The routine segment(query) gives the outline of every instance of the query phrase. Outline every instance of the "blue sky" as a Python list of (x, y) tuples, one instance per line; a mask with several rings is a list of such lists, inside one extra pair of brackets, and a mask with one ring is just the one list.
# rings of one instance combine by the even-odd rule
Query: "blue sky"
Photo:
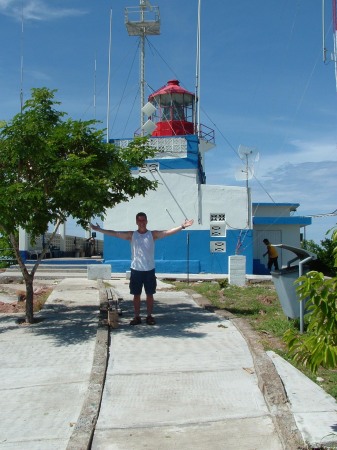
[[(249, 181), (254, 202), (300, 202), (299, 215), (312, 215), (333, 212), (337, 207), (337, 101), (334, 63), (330, 61), (333, 47), (331, 3), (326, 0), (326, 32), (327, 62), (322, 61), (322, 25), (321, 0), (201, 0), (201, 123), (215, 129), (217, 146), (206, 157), (207, 183), (212, 184), (241, 185), (245, 182), (235, 180), (235, 173), (242, 165), (237, 153), (239, 144), (259, 150), (260, 159), (254, 165), (255, 177)], [(110, 137), (131, 137), (139, 125), (139, 67), (138, 38), (128, 36), (124, 23), (124, 7), (139, 6), (139, 0), (0, 0), (0, 35), (2, 46), (0, 57), (0, 120), (8, 120), (20, 110), (20, 87), (26, 100), (31, 88), (44, 86), (58, 90), (57, 99), (62, 102), (61, 109), (74, 119), (98, 119), (106, 128), (107, 104), (109, 17), (112, 8), (112, 28)], [(179, 79), (182, 86), (191, 91), (195, 89), (195, 71), (197, 0), (180, 1), (176, 0), (159, 0), (150, 2), (161, 9), (161, 36), (150, 37), (146, 49), (146, 68), (147, 96), (173, 78)], [(337, 221), (336, 217), (313, 218), (313, 225), (307, 228), (307, 238), (319, 242)], [(23, 61), (23, 76), (21, 84), (21, 61)]]

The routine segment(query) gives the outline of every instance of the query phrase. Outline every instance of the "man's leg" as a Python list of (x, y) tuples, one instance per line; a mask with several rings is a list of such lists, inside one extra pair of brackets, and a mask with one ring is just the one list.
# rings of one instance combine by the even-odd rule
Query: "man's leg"
[(146, 298), (147, 304), (147, 314), (146, 323), (149, 325), (155, 325), (156, 323), (155, 319), (152, 316), (153, 309), (154, 303), (154, 296), (151, 294), (147, 294)]
[(147, 308), (147, 315), (150, 316), (152, 315), (154, 303), (154, 296), (152, 295), (148, 295), (146, 296)]
[(155, 271), (153, 270), (148, 272), (147, 273), (144, 280), (144, 288), (146, 293), (147, 311), (147, 316), (146, 323), (149, 325), (153, 325), (156, 323), (154, 317), (153, 319), (152, 314), (154, 306), (154, 294), (156, 291), (156, 284), (157, 286), (156, 280)]
[(142, 284), (141, 280), (140, 273), (131, 269), (130, 285), (130, 292), (133, 296), (134, 314), (134, 318), (131, 320), (130, 325), (137, 325), (141, 323), (140, 312), (141, 300)]
[(135, 317), (139, 317), (140, 315), (141, 296), (142, 295), (134, 295), (133, 299), (134, 311)]

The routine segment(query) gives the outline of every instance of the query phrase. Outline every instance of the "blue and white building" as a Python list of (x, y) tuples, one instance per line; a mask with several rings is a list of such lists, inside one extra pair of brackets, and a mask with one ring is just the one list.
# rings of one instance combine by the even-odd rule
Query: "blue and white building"
[[(178, 80), (170, 80), (167, 84), (149, 97), (149, 102), (143, 109), (153, 112), (145, 127), (152, 127), (152, 132), (149, 142), (157, 151), (154, 158), (146, 161), (146, 165), (134, 169), (134, 176), (141, 175), (158, 182), (158, 189), (147, 193), (145, 197), (140, 196), (118, 205), (108, 212), (103, 228), (122, 231), (136, 229), (135, 215), (139, 212), (145, 212), (148, 217), (148, 228), (152, 230), (161, 230), (179, 226), (186, 218), (195, 220), (193, 226), (173, 236), (156, 241), (155, 261), (157, 273), (204, 273), (225, 274), (229, 273), (229, 257), (235, 255), (244, 255), (246, 259), (246, 274), (266, 273), (265, 262), (262, 255), (266, 250), (261, 241), (267, 237), (271, 242), (278, 243), (286, 242), (290, 245), (300, 246), (300, 227), (310, 224), (311, 218), (290, 216), (300, 205), (291, 203), (269, 204), (252, 204), (250, 188), (245, 187), (206, 184), (205, 153), (212, 150), (214, 146), (214, 131), (200, 125), (197, 131), (192, 121), (195, 105), (195, 95), (180, 87)], [(130, 246), (128, 242), (104, 235), (104, 262), (111, 264), (113, 272), (126, 272), (130, 266)], [(117, 146), (127, 147), (129, 140), (112, 140)]]

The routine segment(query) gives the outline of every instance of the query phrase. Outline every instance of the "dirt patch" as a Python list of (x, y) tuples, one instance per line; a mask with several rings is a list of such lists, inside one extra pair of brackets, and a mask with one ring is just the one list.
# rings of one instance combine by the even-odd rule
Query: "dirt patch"
[[(13, 284), (1, 284), (0, 289), (0, 314), (10, 314), (21, 313), (25, 311), (26, 307), (26, 294), (24, 286), (23, 284), (17, 285)], [(33, 307), (35, 312), (41, 310), (45, 302), (49, 295), (52, 291), (52, 287), (47, 285), (39, 285), (34, 288), (34, 292)]]
[(271, 305), (273, 304), (275, 300), (275, 296), (263, 295), (259, 295), (257, 298), (262, 304)]

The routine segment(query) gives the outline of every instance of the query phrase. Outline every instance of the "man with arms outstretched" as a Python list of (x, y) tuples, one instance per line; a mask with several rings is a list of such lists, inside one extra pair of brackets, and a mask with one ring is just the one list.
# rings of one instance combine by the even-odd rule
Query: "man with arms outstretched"
[(139, 212), (136, 216), (136, 222), (138, 229), (135, 231), (119, 231), (102, 229), (99, 225), (95, 225), (91, 224), (91, 228), (106, 235), (130, 241), (131, 245), (131, 265), (130, 292), (133, 296), (134, 310), (135, 317), (131, 320), (130, 325), (136, 325), (141, 324), (140, 309), (142, 288), (144, 288), (146, 294), (147, 314), (146, 323), (153, 326), (156, 322), (152, 315), (154, 302), (154, 294), (156, 291), (156, 282), (154, 256), (154, 241), (163, 238), (170, 236), (192, 225), (194, 221), (186, 219), (183, 224), (170, 230), (156, 231), (151, 231), (147, 229), (147, 217), (145, 213)]

